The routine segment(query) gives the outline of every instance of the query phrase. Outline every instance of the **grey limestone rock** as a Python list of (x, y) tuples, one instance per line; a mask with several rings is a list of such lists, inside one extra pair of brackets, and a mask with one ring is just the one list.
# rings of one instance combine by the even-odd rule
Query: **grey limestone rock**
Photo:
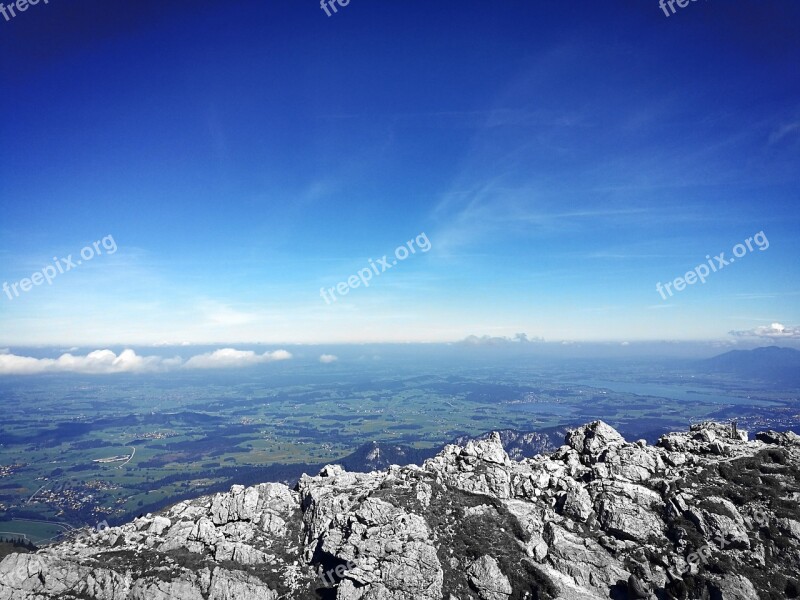
[(395, 466), (365, 474), (330, 465), (315, 476), (303, 476), (294, 489), (275, 483), (232, 487), (228, 492), (181, 502), (158, 514), (49, 546), (31, 554), (11, 554), (0, 562), (0, 600), (249, 600), (335, 598), (342, 600), (490, 600), (628, 598), (717, 598), (737, 600), (800, 595), (800, 437), (769, 431), (750, 441), (747, 433), (720, 423), (697, 423), (687, 432), (664, 435), (656, 446), (627, 442), (609, 425), (598, 420), (568, 433), (565, 444), (551, 454), (513, 460), (506, 454), (499, 434), (447, 447), (420, 466)]

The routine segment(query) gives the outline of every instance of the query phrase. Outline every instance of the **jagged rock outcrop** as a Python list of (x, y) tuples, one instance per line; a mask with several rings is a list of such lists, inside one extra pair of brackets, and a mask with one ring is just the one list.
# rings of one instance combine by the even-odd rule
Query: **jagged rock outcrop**
[[(495, 433), (499, 434), (503, 446), (510, 458), (517, 461), (556, 450), (563, 442), (568, 429), (562, 428), (551, 428), (540, 431), (532, 431), (528, 432), (506, 429), (484, 434), (477, 438), (478, 440), (487, 439)], [(468, 436), (459, 436), (451, 443), (461, 446), (466, 445), (472, 438)]]
[(567, 434), (566, 443), (553, 453), (515, 461), (505, 453), (499, 434), (448, 447), (421, 466), (391, 467), (381, 472), (351, 473), (338, 466), (327, 466), (315, 477), (304, 476), (293, 490), (276, 483), (232, 487), (228, 493), (182, 502), (163, 512), (26, 554), (11, 554), (0, 563), (0, 600), (195, 600), (244, 600), (290, 598), (335, 598), (343, 600), (523, 600), (576, 600), (610, 598), (757, 600), (800, 597), (800, 437), (769, 431), (749, 442), (747, 434), (725, 425), (704, 423), (692, 426), (689, 432), (667, 434), (655, 445), (627, 442), (612, 428), (599, 420)]

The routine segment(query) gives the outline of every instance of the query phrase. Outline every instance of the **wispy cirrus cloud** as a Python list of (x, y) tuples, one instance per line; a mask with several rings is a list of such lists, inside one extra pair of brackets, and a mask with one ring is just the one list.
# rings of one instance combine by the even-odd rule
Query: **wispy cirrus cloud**
[(792, 134), (800, 133), (800, 121), (795, 121), (779, 127), (772, 132), (769, 137), (769, 144), (773, 144)]
[(206, 324), (217, 326), (232, 326), (248, 324), (259, 320), (260, 316), (254, 313), (239, 310), (225, 304), (218, 302), (212, 302), (208, 301), (202, 303), (200, 307), (200, 311), (205, 320)]

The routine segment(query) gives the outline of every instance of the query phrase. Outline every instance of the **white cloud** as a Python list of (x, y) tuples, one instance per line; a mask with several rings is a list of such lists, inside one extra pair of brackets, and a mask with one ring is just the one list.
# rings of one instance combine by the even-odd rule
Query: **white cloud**
[(291, 359), (292, 355), (284, 349), (257, 355), (254, 351), (243, 351), (227, 348), (189, 358), (185, 363), (180, 357), (166, 358), (158, 356), (138, 356), (134, 350), (126, 349), (118, 355), (107, 349), (93, 351), (84, 356), (76, 356), (69, 353), (63, 354), (57, 358), (37, 358), (4, 353), (0, 353), (0, 375), (30, 375), (46, 373), (66, 373), (101, 374), (162, 372), (180, 368), (196, 369), (229, 368), (243, 367), (261, 363)]
[(10, 352), (10, 349), (8, 348), (0, 348), (0, 355), (7, 354), (11, 353)]
[(730, 331), (729, 334), (739, 337), (755, 337), (775, 339), (800, 339), (800, 327), (787, 327), (780, 323), (776, 322), (768, 326), (761, 326), (750, 330), (736, 331)]
[(209, 353), (195, 356), (191, 358), (185, 363), (184, 368), (195, 369), (232, 368), (249, 366), (257, 364), (289, 359), (292, 358), (292, 354), (284, 350), (279, 350), (272, 352), (266, 352), (262, 354), (257, 354), (253, 351), (241, 351), (230, 348), (226, 348)]
[(338, 357), (334, 355), (330, 354), (322, 354), (319, 359), (320, 362), (324, 364), (329, 364), (334, 362), (338, 360)]
[(132, 349), (125, 350), (117, 356), (112, 350), (95, 350), (84, 356), (76, 356), (69, 353), (63, 354), (56, 359), (44, 358), (40, 359), (10, 354), (0, 354), (0, 375), (21, 375), (58, 372), (66, 372), (92, 374), (132, 373), (139, 372), (150, 372), (164, 370), (175, 365), (175, 359), (165, 359), (155, 356), (144, 357), (137, 355)]

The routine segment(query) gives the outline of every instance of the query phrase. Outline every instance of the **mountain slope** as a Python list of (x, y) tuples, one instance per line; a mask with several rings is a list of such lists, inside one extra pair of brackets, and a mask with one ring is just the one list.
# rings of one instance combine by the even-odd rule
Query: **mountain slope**
[(800, 351), (790, 348), (785, 348), (774, 346), (746, 350), (735, 350), (701, 361), (701, 367), (704, 372), (730, 373), (747, 378), (791, 384), (800, 382)]
[(749, 442), (745, 433), (714, 423), (696, 425), (687, 433), (667, 434), (654, 446), (627, 442), (608, 425), (597, 421), (569, 433), (564, 446), (554, 453), (514, 462), (503, 449), (499, 435), (446, 448), (422, 466), (392, 467), (382, 472), (349, 473), (339, 466), (325, 467), (317, 477), (304, 476), (294, 489), (273, 482), (250, 487), (234, 486), (230, 492), (180, 503), (166, 511), (29, 554), (13, 554), (0, 562), (0, 600), (88, 599), (111, 600), (244, 600), (290, 598), (486, 600), (638, 598), (732, 600), (795, 598), (800, 594), (800, 436), (768, 432)]
[(385, 469), (393, 465), (421, 464), (427, 459), (437, 454), (437, 449), (417, 449), (407, 445), (378, 442), (371, 442), (358, 447), (355, 451), (338, 462), (348, 471), (360, 471), (367, 472)]

